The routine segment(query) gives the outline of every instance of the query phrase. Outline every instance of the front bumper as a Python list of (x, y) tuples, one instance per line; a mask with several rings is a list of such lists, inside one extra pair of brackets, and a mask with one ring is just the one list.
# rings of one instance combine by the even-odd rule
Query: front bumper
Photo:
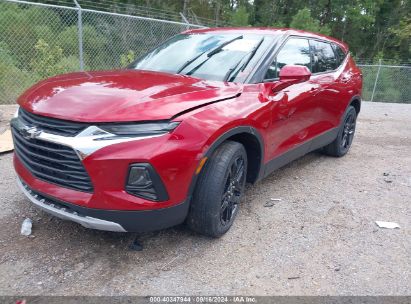
[[(133, 138), (116, 138), (91, 126), (74, 136), (58, 135), (44, 131), (40, 120), (38, 128), (25, 123), (23, 118), (15, 118), (12, 123), (13, 131), (18, 132), (19, 140), (14, 159), (14, 165), (23, 193), (38, 207), (60, 218), (76, 222), (86, 227), (100, 230), (140, 232), (162, 229), (182, 223), (187, 216), (192, 182), (196, 168), (203, 151), (205, 137), (200, 137), (197, 131), (190, 125), (181, 124), (173, 133), (167, 133), (160, 136), (152, 136)], [(129, 190), (126, 185), (130, 168), (137, 164), (150, 164), (164, 187), (164, 192), (168, 195), (158, 200), (150, 200)], [(77, 185), (83, 185), (86, 176), (91, 187), (84, 189)]]
[(144, 232), (158, 230), (174, 226), (182, 223), (185, 219), (188, 212), (189, 205), (187, 201), (172, 207), (161, 209), (145, 211), (134, 211), (106, 210), (87, 208), (61, 201), (47, 195), (37, 192), (29, 187), (26, 183), (18, 178), (17, 183), (21, 190), (34, 205), (44, 211), (62, 219), (76, 222), (87, 228), (107, 231), (122, 232)]
[[(82, 165), (90, 178), (93, 188), (92, 192), (79, 191), (68, 186), (66, 187), (49, 180), (42, 179), (34, 175), (26, 165), (20, 160), (19, 155), (15, 154), (14, 159), (14, 165), (17, 175), (31, 188), (61, 201), (91, 209), (130, 211), (138, 211), (159, 210), (176, 206), (187, 200), (189, 193), (189, 187), (196, 168), (198, 151), (189, 150), (190, 142), (186, 143), (170, 134), (159, 137), (114, 144), (100, 149), (81, 161)], [(157, 172), (168, 194), (168, 199), (161, 201), (149, 200), (129, 193), (125, 187), (130, 166), (148, 162)]]

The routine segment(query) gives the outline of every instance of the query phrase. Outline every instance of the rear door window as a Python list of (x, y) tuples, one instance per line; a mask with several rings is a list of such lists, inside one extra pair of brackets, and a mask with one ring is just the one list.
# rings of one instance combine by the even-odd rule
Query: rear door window
[(279, 72), (285, 65), (302, 65), (307, 67), (311, 70), (311, 63), (309, 43), (307, 39), (297, 38), (291, 38), (284, 44), (274, 60), (271, 64), (265, 76), (266, 80), (278, 78)]
[(338, 67), (337, 60), (336, 56), (332, 47), (330, 43), (314, 40), (310, 40), (311, 49), (313, 54), (313, 60), (312, 73), (318, 73), (325, 72), (334, 70)]

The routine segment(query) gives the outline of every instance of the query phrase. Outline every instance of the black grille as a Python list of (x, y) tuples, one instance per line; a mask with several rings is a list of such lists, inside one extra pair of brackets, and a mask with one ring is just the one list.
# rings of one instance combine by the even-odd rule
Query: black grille
[(36, 115), (26, 111), (21, 108), (19, 110), (19, 118), (25, 125), (30, 126), (35, 126), (44, 131), (48, 133), (64, 136), (73, 136), (77, 134), (88, 126), (86, 123), (81, 123), (69, 121), (50, 118), (43, 116)]
[(13, 137), (16, 155), (28, 170), (36, 177), (45, 181), (65, 187), (86, 192), (93, 192), (93, 187), (90, 178), (75, 151), (69, 147), (62, 145), (41, 140), (35, 139), (28, 139), (24, 137), (14, 128), (12, 128)]

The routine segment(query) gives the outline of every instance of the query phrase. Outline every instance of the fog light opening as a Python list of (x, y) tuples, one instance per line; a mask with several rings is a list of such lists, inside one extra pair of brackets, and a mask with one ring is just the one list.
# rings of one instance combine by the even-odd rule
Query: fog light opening
[(149, 172), (146, 168), (142, 167), (134, 166), (136, 167), (131, 167), (130, 170), (128, 181), (128, 185), (130, 186), (143, 187), (147, 187), (153, 184), (152, 183), (152, 182)]
[(155, 201), (163, 201), (168, 200), (168, 195), (166, 191), (163, 183), (160, 177), (151, 165), (147, 163), (142, 163), (140, 164), (134, 164), (129, 167), (129, 170), (126, 185), (126, 191), (130, 194), (150, 200)]

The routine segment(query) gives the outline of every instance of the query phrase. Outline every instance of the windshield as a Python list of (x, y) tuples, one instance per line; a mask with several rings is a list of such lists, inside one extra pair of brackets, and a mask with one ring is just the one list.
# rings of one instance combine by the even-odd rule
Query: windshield
[(189, 75), (207, 80), (232, 81), (242, 82), (246, 77), (258, 59), (272, 42), (274, 36), (266, 36), (254, 34), (236, 34), (195, 33), (191, 34), (181, 34), (173, 37), (152, 51), (136, 60), (129, 68), (137, 69)]

